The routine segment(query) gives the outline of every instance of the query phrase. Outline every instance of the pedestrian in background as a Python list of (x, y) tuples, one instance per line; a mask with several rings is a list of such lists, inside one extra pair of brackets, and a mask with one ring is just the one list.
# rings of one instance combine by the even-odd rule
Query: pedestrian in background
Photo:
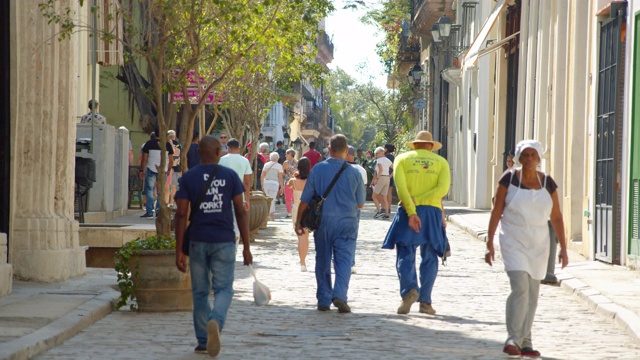
[[(298, 221), (298, 208), (299, 210), (301, 196), (306, 184), (311, 168), (309, 158), (303, 157), (297, 162), (297, 170), (287, 182), (287, 188), (291, 190), (293, 199), (292, 214), (292, 219), (295, 231), (295, 225)], [(306, 262), (309, 246), (309, 231), (303, 228), (301, 233), (296, 232), (298, 239), (298, 250), (300, 262), (300, 267), (302, 272), (307, 272)]]
[[(334, 186), (323, 203), (322, 214), (322, 220), (320, 226), (314, 233), (316, 256), (317, 307), (318, 311), (329, 311), (331, 302), (342, 313), (351, 312), (347, 296), (351, 272), (351, 267), (356, 244), (358, 225), (357, 211), (364, 206), (365, 198), (364, 186), (360, 174), (345, 161), (347, 153), (347, 138), (340, 133), (332, 137), (330, 143), (331, 157), (313, 167), (311, 171), (301, 197), (301, 202), (298, 210), (297, 219), (301, 218), (309, 203), (315, 195), (322, 196), (336, 175), (343, 169)], [(295, 225), (296, 234), (300, 235), (305, 231), (299, 220)], [(335, 282), (332, 287), (331, 270), (331, 262), (333, 256), (335, 275)]]
[[(366, 192), (366, 185), (368, 181), (367, 177), (368, 177), (366, 170), (360, 165), (356, 163), (356, 157), (355, 159), (356, 151), (353, 146), (348, 146), (348, 150), (346, 160), (349, 164), (359, 172), (363, 180), (363, 185), (365, 188), (365, 194)], [(354, 252), (354, 256), (351, 269), (351, 273), (354, 274), (356, 273), (355, 263), (355, 250)], [(359, 222), (361, 218), (361, 211), (362, 210), (358, 209), (357, 218), (358, 216), (358, 229), (359, 227)]]
[[(240, 154), (240, 145), (238, 140), (232, 137), (227, 143), (227, 154), (221, 157), (219, 161), (219, 165), (227, 167), (235, 171), (243, 183), (245, 191), (243, 195), (243, 199), (245, 210), (249, 212), (250, 206), (250, 182), (252, 171), (251, 166), (248, 160)], [(236, 236), (236, 240), (240, 240), (240, 233), (235, 220), (235, 211), (234, 213), (234, 231)]]
[[(218, 165), (221, 154), (220, 142), (214, 136), (208, 135), (203, 138), (199, 146), (201, 164), (189, 170), (180, 180), (179, 190), (176, 194), (177, 207), (176, 218), (176, 265), (179, 271), (187, 272), (186, 257), (182, 250), (187, 220), (190, 206), (195, 206), (209, 177), (215, 171), (214, 178), (199, 207), (191, 209), (194, 213), (189, 232), (189, 263), (193, 300), (193, 321), (197, 344), (194, 352), (201, 353), (207, 352), (211, 356), (217, 356), (221, 349), (220, 331), (223, 330), (234, 292), (233, 287), (236, 253), (236, 245), (232, 214), (235, 210), (237, 225), (240, 231), (243, 247), (243, 260), (245, 265), (249, 265), (253, 262), (249, 241), (248, 215), (245, 209), (242, 196), (244, 188), (238, 175), (231, 169)], [(211, 307), (209, 295), (213, 289), (213, 308)]]
[[(89, 113), (83, 115), (81, 119), (81, 123), (92, 123), (96, 125), (103, 125), (107, 124), (106, 119), (103, 115), (99, 114), (99, 105), (98, 101), (94, 100), (90, 100), (88, 103)], [(93, 112), (93, 117), (91, 116)]]
[(514, 162), (513, 158), (515, 158), (511, 155), (507, 155), (506, 160), (507, 171), (512, 170), (514, 167)]
[[(446, 250), (446, 235), (443, 218), (442, 199), (448, 192), (450, 183), (449, 166), (446, 159), (432, 152), (442, 148), (442, 143), (434, 141), (430, 131), (419, 131), (413, 142), (408, 142), (407, 146), (413, 150), (397, 156), (394, 165), (397, 189), (400, 203), (382, 247), (386, 249), (396, 249), (396, 267), (399, 279), (402, 302), (397, 310), (397, 314), (408, 314), (414, 302), (420, 301), (419, 312), (433, 315), (437, 312), (432, 305), (432, 291), (438, 271), (438, 256), (443, 256)], [(417, 247), (420, 248), (421, 262), (420, 267), (420, 285), (418, 285), (415, 262)]]
[[(393, 190), (395, 186), (393, 175), (393, 168), (389, 168), (389, 187), (387, 193), (387, 203), (389, 208), (387, 213), (391, 213), (391, 207), (393, 203)], [(395, 152), (395, 145), (388, 143), (384, 145), (385, 151), (385, 157), (393, 164), (395, 157), (393, 153)]]
[(176, 136), (176, 132), (173, 130), (169, 130), (167, 134), (168, 136), (168, 141), (172, 144), (173, 152), (173, 164), (171, 173), (167, 180), (165, 190), (165, 196), (169, 207), (175, 208), (174, 197), (177, 189), (178, 181), (181, 176), (180, 156), (182, 147)]
[(194, 132), (189, 150), (187, 152), (187, 168), (190, 169), (196, 166), (200, 163), (199, 150), (198, 152), (199, 146), (199, 132)]
[(222, 156), (228, 154), (228, 143), (227, 145), (228, 139), (228, 134), (225, 132), (223, 132), (219, 134), (221, 144)]
[(278, 162), (279, 156), (277, 152), (272, 152), (270, 155), (270, 161), (265, 164), (261, 176), (260, 180), (266, 196), (272, 199), (270, 207), (270, 219), (275, 220), (275, 200), (283, 191), (284, 186), (283, 179), (283, 166)]
[(304, 153), (303, 152), (303, 157), (307, 157), (310, 161), (312, 169), (317, 163), (321, 161), (322, 157), (322, 155), (315, 149), (317, 144), (313, 141), (309, 143), (309, 150)]
[[(150, 218), (154, 217), (154, 208), (156, 213), (160, 208), (160, 200), (156, 201), (154, 191), (157, 181), (159, 168), (161, 161), (161, 154), (162, 150), (159, 143), (159, 130), (157, 127), (154, 132), (155, 137), (146, 142), (142, 148), (140, 175), (145, 181), (144, 190), (146, 197), (146, 212), (140, 217), (145, 218)], [(167, 161), (163, 170), (167, 174), (172, 171), (173, 157), (173, 148), (171, 142), (165, 142), (165, 152)]]
[(377, 147), (374, 152), (377, 160), (376, 161), (374, 177), (372, 181), (373, 191), (372, 198), (376, 207), (376, 213), (373, 218), (380, 219), (389, 219), (389, 205), (387, 201), (387, 194), (389, 190), (390, 176), (390, 172), (394, 164), (384, 155), (385, 151), (383, 147)]
[[(287, 149), (285, 155), (285, 160), (282, 165), (284, 174), (284, 185), (288, 184), (293, 175), (297, 170), (298, 164), (298, 160), (295, 159), (297, 153), (292, 149)], [(284, 194), (285, 202), (287, 213), (287, 218), (290, 218), (292, 215), (292, 208), (294, 201), (293, 193), (293, 189), (289, 186), (285, 186), (284, 190)]]
[(511, 291), (506, 304), (506, 321), (508, 336), (502, 351), (510, 355), (540, 356), (540, 352), (533, 349), (531, 331), (539, 296), (540, 280), (544, 279), (547, 271), (547, 260), (549, 253), (549, 230), (547, 222), (550, 218), (561, 247), (559, 259), (563, 269), (568, 263), (563, 220), (560, 210), (556, 183), (550, 176), (536, 170), (541, 160), (543, 153), (542, 143), (534, 140), (522, 140), (516, 146), (514, 160), (522, 165), (521, 169), (505, 172), (499, 182), (495, 195), (495, 202), (489, 222), (487, 246), (485, 260), (490, 266), (495, 259), (494, 236), (497, 228), (499, 233), (500, 248), (504, 266), (510, 281)]

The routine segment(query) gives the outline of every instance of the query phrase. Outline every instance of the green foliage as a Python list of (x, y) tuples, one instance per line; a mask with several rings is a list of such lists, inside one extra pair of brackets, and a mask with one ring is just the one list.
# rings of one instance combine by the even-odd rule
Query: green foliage
[(326, 96), (331, 99), (330, 105), (332, 110), (332, 115), (336, 122), (337, 129), (348, 137), (349, 144), (357, 148), (367, 148), (374, 137), (376, 130), (377, 115), (375, 110), (369, 102), (365, 101), (357, 90), (358, 85), (355, 79), (348, 74), (341, 68), (337, 68), (326, 77), (325, 84)]
[[(317, 81), (321, 75), (320, 67), (313, 62), (318, 50), (314, 48), (318, 34), (318, 23), (334, 8), (330, 0), (129, 0), (120, 0), (115, 19), (123, 21), (124, 35), (116, 37), (117, 28), (104, 30), (99, 33), (101, 40), (120, 41), (124, 46), (127, 62), (142, 58), (146, 61), (150, 75), (150, 88), (142, 90), (154, 106), (156, 113), (147, 115), (156, 119), (160, 133), (160, 146), (165, 146), (170, 117), (166, 116), (165, 100), (168, 93), (185, 92), (193, 79), (203, 89), (201, 94), (208, 94), (214, 91), (223, 93), (223, 99), (234, 85), (248, 97), (260, 93), (260, 99), (273, 99), (272, 93), (262, 91), (269, 88), (263, 80), (258, 87), (245, 86), (241, 80), (247, 74), (252, 74), (261, 79), (267, 77), (270, 84), (292, 83), (311, 73), (311, 79)], [(58, 26), (59, 40), (70, 39), (74, 31), (93, 30), (76, 11), (82, 7), (84, 0), (78, 0), (79, 6), (62, 6), (56, 0), (42, 0), (38, 8), (50, 24)], [(181, 143), (185, 145), (185, 158), (193, 133), (193, 127), (198, 113), (205, 105), (206, 96), (201, 96), (198, 105), (181, 107), (187, 112), (179, 130)], [(170, 231), (170, 217), (166, 202), (161, 201), (161, 215), (156, 222), (157, 233), (168, 235)], [(167, 164), (166, 153), (162, 150), (160, 168)], [(164, 187), (159, 187), (158, 199), (164, 199)], [(160, 171), (158, 182), (163, 183), (166, 175)], [(257, 100), (257, 105), (263, 109), (269, 105)], [(92, 8), (91, 12), (97, 12), (99, 8)]]
[(119, 309), (126, 305), (131, 299), (130, 309), (134, 311), (137, 310), (137, 300), (135, 296), (135, 288), (132, 277), (137, 276), (138, 268), (130, 269), (130, 260), (138, 255), (141, 250), (173, 250), (176, 246), (175, 238), (161, 235), (153, 235), (143, 239), (139, 238), (129, 242), (120, 247), (114, 258), (115, 266), (115, 271), (117, 272), (118, 284), (121, 295), (114, 308)]
[(373, 8), (369, 10), (362, 20), (366, 24), (375, 25), (385, 33), (385, 39), (376, 45), (376, 51), (380, 59), (388, 74), (392, 74), (396, 72), (398, 50), (400, 49), (400, 41), (401, 27), (403, 19), (409, 19), (411, 12), (411, 2), (406, 0), (383, 0), (378, 8)]

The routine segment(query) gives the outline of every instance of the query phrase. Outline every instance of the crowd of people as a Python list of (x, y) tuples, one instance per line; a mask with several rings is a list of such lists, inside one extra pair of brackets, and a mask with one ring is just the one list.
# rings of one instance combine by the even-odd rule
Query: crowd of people
[[(252, 173), (258, 169), (256, 186), (272, 199), (269, 214), (273, 220), (276, 205), (282, 199), (296, 235), (300, 270), (306, 273), (311, 233), (300, 221), (314, 197), (323, 196), (322, 218), (319, 228), (313, 231), (317, 310), (323, 312), (330, 311), (332, 305), (341, 313), (351, 313), (348, 294), (351, 275), (355, 273), (355, 254), (360, 220), (368, 185), (376, 208), (375, 219), (392, 220), (380, 248), (395, 250), (400, 302), (397, 314), (409, 314), (414, 303), (419, 303), (419, 312), (430, 315), (437, 314), (432, 302), (432, 292), (438, 272), (439, 258), (447, 255), (448, 244), (442, 199), (448, 194), (451, 174), (447, 160), (435, 153), (443, 146), (427, 131), (421, 131), (405, 145), (410, 149), (395, 157), (395, 145), (389, 144), (366, 152), (349, 145), (345, 135), (334, 135), (325, 150), (318, 151), (314, 142), (309, 143), (309, 150), (300, 156), (294, 149), (285, 150), (279, 141), (271, 152), (268, 143), (260, 143), (254, 160), (250, 154), (251, 144), (246, 145), (244, 157), (239, 141), (223, 133), (216, 137), (209, 135), (199, 140), (195, 135), (188, 154), (189, 171), (180, 174), (178, 164), (181, 147), (175, 139), (175, 132), (169, 132), (167, 172), (173, 169), (173, 176), (168, 181), (171, 204), (175, 193), (176, 215), (176, 265), (179, 271), (191, 271), (194, 305), (194, 326), (197, 342), (196, 351), (215, 356), (220, 352), (222, 331), (233, 295), (234, 264), (237, 244), (243, 243), (243, 262), (249, 266), (253, 261), (249, 240), (248, 217)], [(531, 330), (536, 311), (540, 285), (553, 276), (556, 241), (560, 246), (559, 261), (562, 267), (567, 265), (568, 259), (556, 184), (550, 176), (537, 170), (543, 155), (542, 145), (533, 139), (517, 143), (514, 155), (508, 157), (496, 189), (486, 245), (485, 262), (493, 266), (496, 250), (494, 239), (499, 238), (501, 256), (511, 287), (505, 310), (507, 334), (503, 352), (509, 355), (541, 356), (533, 347)], [(142, 147), (142, 165), (147, 201), (147, 214), (154, 210), (151, 198), (159, 147), (157, 135)], [(189, 263), (182, 247), (187, 231), (188, 216)], [(397, 191), (399, 201), (392, 218), (392, 189)], [(213, 309), (208, 301), (211, 288), (214, 293)], [(416, 264), (418, 251), (421, 263)]]

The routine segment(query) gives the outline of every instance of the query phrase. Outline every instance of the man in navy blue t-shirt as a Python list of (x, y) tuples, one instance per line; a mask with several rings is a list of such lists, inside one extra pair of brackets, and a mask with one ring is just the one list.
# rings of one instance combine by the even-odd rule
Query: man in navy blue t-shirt
[[(223, 328), (232, 298), (236, 249), (236, 239), (234, 231), (232, 210), (235, 211), (237, 222), (244, 248), (243, 253), (245, 265), (252, 264), (252, 255), (250, 251), (248, 217), (243, 202), (244, 187), (236, 172), (231, 169), (218, 165), (219, 159), (222, 154), (220, 142), (214, 136), (205, 136), (199, 145), (200, 164), (187, 171), (179, 180), (179, 187), (175, 197), (177, 205), (176, 220), (176, 266), (181, 272), (186, 272), (186, 257), (182, 250), (189, 208), (192, 204), (195, 213), (190, 224), (189, 263), (192, 287), (194, 328), (198, 344), (194, 351), (201, 353), (206, 352), (211, 356), (217, 356), (221, 348), (220, 332)], [(196, 207), (202, 190), (213, 171), (216, 171), (213, 180), (200, 205)], [(211, 287), (214, 291), (213, 310), (210, 305), (209, 294)]]

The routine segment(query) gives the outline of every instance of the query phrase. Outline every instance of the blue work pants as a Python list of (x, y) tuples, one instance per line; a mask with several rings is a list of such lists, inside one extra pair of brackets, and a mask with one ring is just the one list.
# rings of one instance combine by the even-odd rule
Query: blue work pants
[[(345, 217), (333, 216), (323, 216), (320, 228), (314, 232), (314, 240), (316, 252), (316, 266), (315, 270), (317, 285), (317, 294), (318, 306), (329, 306), (332, 302), (334, 298), (340, 298), (346, 302), (351, 272), (351, 267), (354, 261), (358, 224), (356, 216)], [(331, 262), (333, 256), (335, 275), (335, 282), (332, 287), (331, 270)]]
[[(397, 256), (397, 261), (396, 266), (400, 284), (400, 294), (403, 298), (411, 289), (415, 289), (419, 291), (419, 302), (425, 302), (429, 304), (432, 302), (431, 295), (434, 284), (438, 271), (438, 257), (435, 251), (431, 245), (428, 243), (423, 245), (406, 245), (396, 244)], [(416, 249), (420, 246), (421, 255), (420, 272), (420, 285), (418, 287), (416, 269)]]

